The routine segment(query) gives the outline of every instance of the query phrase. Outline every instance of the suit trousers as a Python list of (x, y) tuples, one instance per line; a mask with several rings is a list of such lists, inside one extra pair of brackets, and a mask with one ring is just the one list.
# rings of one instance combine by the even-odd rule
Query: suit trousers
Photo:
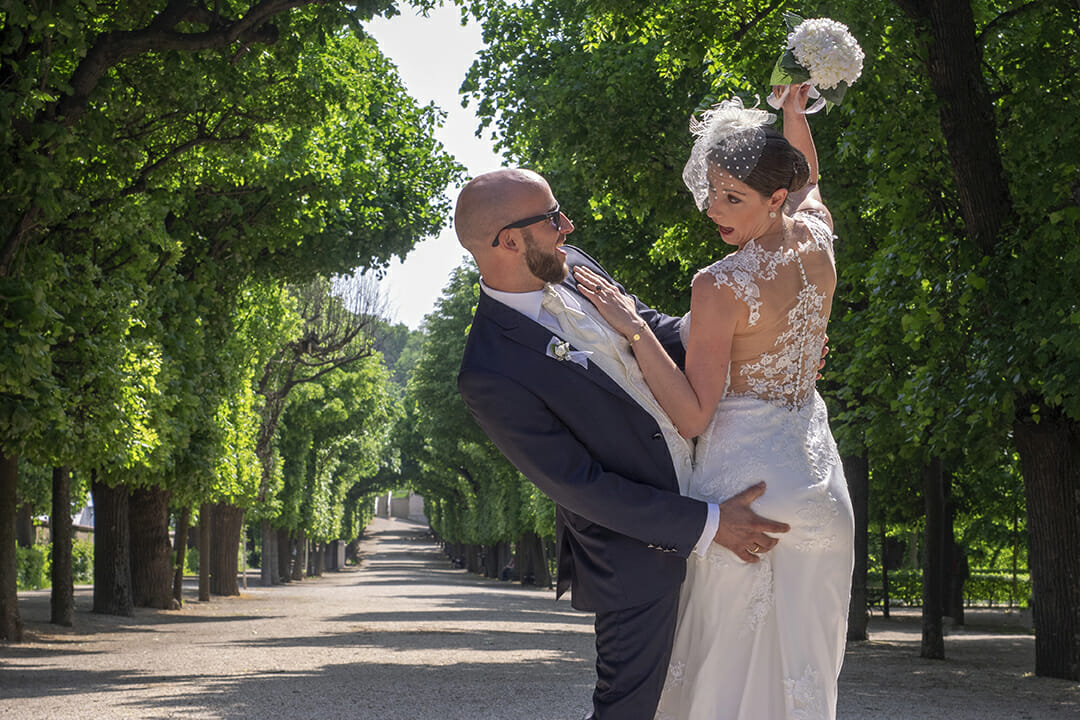
[(596, 666), (597, 682), (593, 698), (593, 716), (598, 720), (653, 720), (668, 670), (679, 604), (679, 588), (642, 606), (597, 614), (595, 625), (597, 656)]

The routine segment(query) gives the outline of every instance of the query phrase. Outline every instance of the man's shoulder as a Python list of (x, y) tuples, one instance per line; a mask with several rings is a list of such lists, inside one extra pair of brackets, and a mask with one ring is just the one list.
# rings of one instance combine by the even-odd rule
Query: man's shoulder
[(518, 319), (515, 311), (490, 298), (482, 297), (475, 313), (464, 347), (459, 375), (468, 371), (497, 371), (505, 365), (504, 355), (513, 344), (506, 339), (505, 334), (507, 327), (515, 323)]
[(465, 344), (456, 380), (459, 393), (471, 407), (478, 397), (497, 394), (510, 385), (517, 385), (528, 380), (522, 368), (528, 361), (517, 344), (507, 339), (502, 325), (484, 314), (477, 312)]
[(592, 257), (587, 252), (575, 245), (566, 244), (562, 247), (567, 253), (567, 263), (572, 267), (583, 264), (593, 268), (602, 270), (602, 266)]
[(483, 346), (494, 341), (497, 336), (495, 332), (495, 324), (479, 305), (473, 318), (466, 340), (462, 357), (462, 368), (476, 364), (478, 360), (484, 356)]

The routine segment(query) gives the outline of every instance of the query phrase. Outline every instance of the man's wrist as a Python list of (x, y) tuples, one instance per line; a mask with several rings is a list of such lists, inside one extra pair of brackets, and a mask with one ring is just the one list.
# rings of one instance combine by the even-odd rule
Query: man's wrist
[(700, 557), (704, 557), (709, 547), (715, 540), (716, 534), (719, 528), (721, 512), (718, 504), (714, 503), (708, 503), (706, 521), (701, 536), (692, 551)]

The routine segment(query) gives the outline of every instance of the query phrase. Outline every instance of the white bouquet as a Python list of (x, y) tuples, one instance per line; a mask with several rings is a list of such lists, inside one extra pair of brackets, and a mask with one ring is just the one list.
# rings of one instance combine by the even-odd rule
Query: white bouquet
[[(828, 18), (804, 19), (793, 13), (785, 13), (785, 20), (790, 30), (785, 51), (777, 61), (770, 81), (771, 85), (787, 85), (808, 82), (817, 90), (810, 95), (822, 99), (806, 112), (816, 112), (824, 104), (828, 108), (841, 102), (847, 89), (861, 74), (865, 55), (846, 25)], [(782, 100), (770, 95), (769, 104), (779, 109)]]

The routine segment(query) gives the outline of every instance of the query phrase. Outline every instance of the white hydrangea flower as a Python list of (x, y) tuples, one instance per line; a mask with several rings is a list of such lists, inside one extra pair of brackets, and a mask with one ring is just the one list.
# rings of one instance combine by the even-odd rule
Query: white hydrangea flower
[(836, 87), (841, 81), (851, 86), (861, 74), (864, 54), (855, 38), (851, 35), (846, 25), (828, 18), (803, 20), (788, 37), (788, 47), (799, 64), (809, 72), (811, 84), (819, 88), (828, 89)]

